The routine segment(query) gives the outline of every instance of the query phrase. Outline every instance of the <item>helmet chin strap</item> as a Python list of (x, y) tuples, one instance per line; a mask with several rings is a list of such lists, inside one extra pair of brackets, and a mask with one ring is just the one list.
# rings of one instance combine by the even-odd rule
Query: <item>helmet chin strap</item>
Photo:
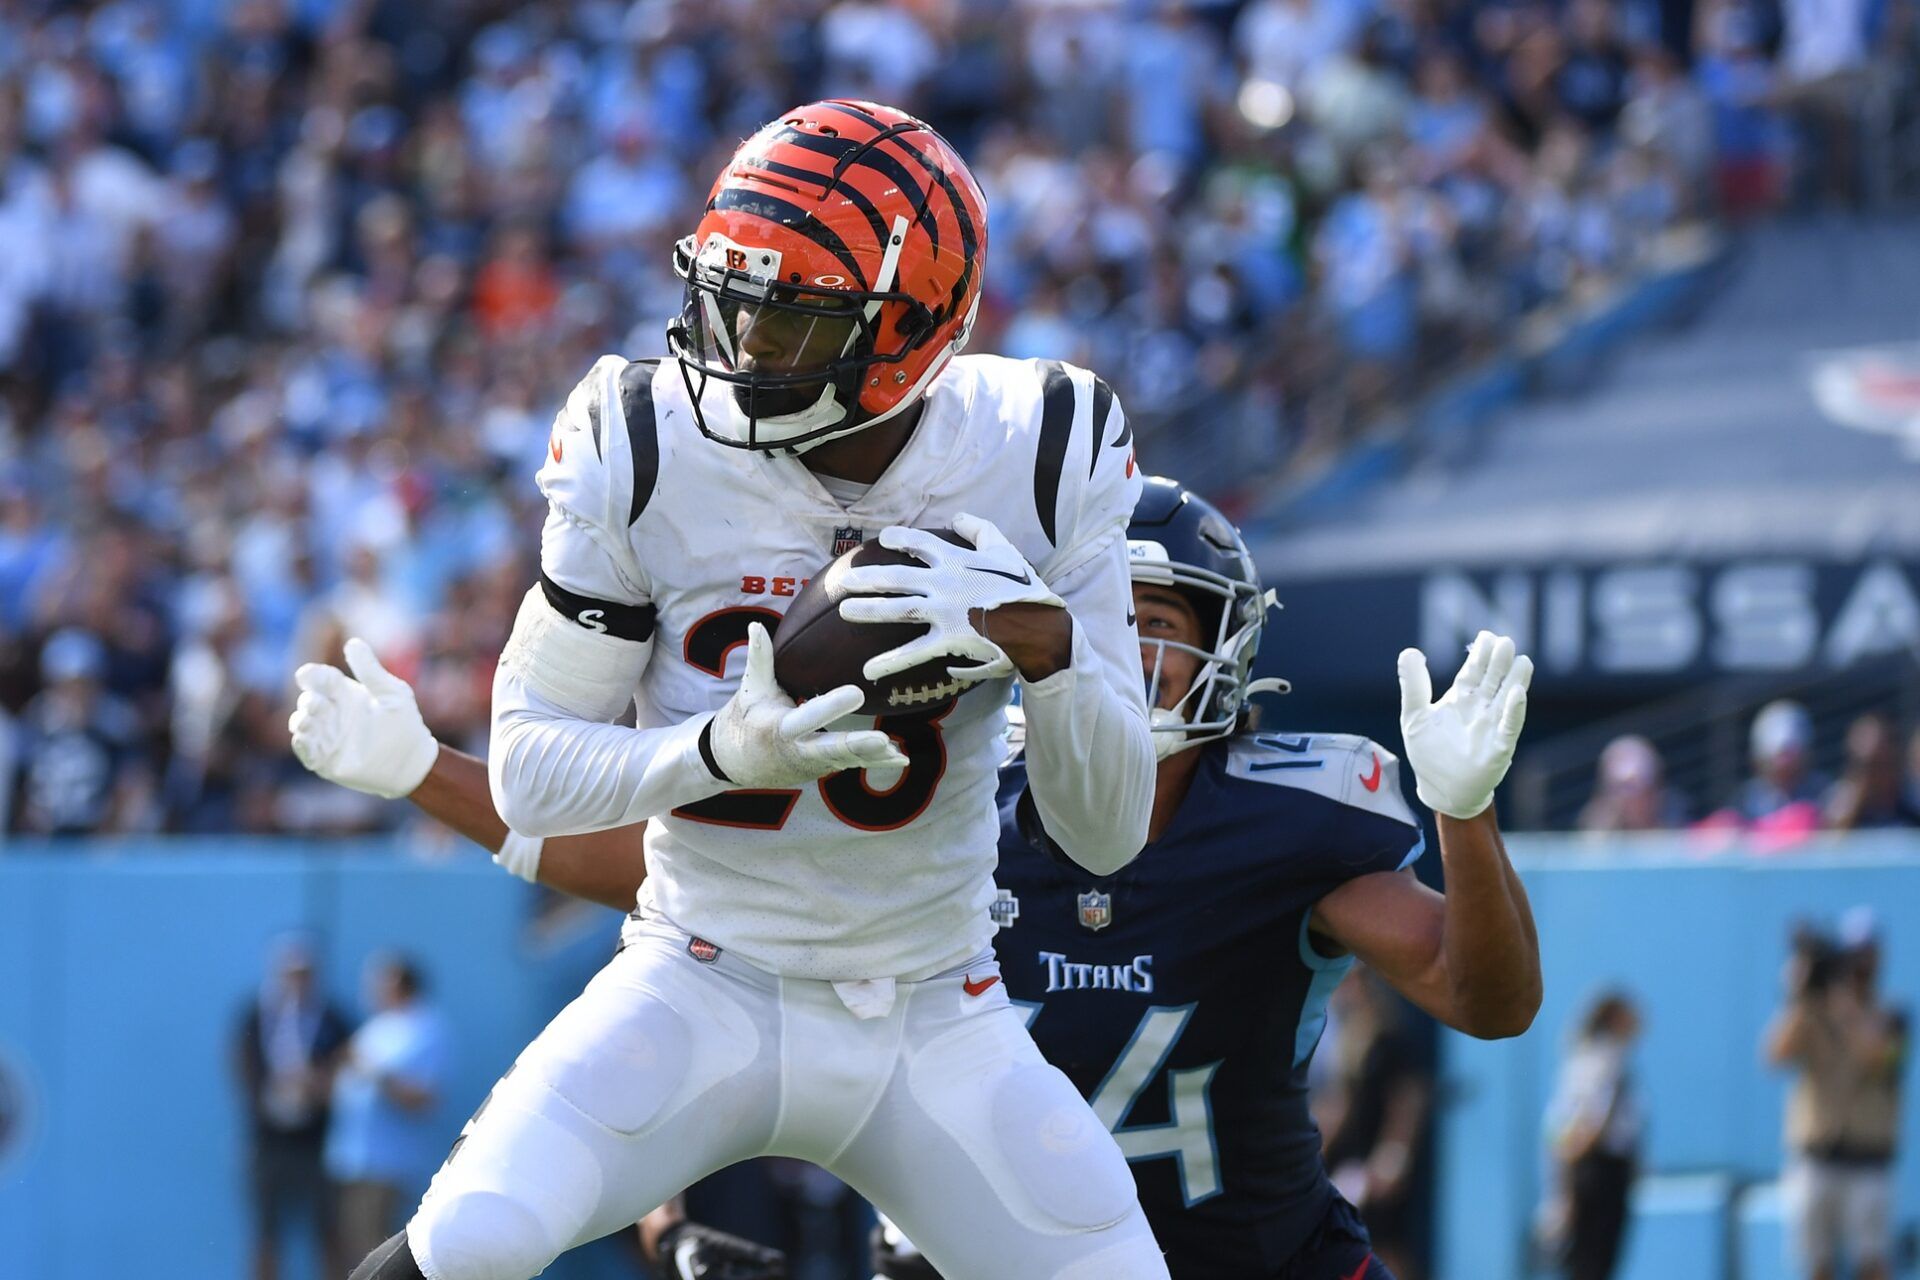
[[(798, 411), (780, 416), (751, 417), (730, 392), (726, 398), (729, 416), (741, 441), (754, 439), (757, 446), (769, 451), (787, 449), (797, 453), (859, 428), (853, 427), (813, 438), (797, 445), (786, 445), (784, 439), (809, 433), (847, 416), (847, 411), (839, 405), (836, 387), (828, 383), (813, 403)], [(783, 438), (765, 439), (769, 429)]]

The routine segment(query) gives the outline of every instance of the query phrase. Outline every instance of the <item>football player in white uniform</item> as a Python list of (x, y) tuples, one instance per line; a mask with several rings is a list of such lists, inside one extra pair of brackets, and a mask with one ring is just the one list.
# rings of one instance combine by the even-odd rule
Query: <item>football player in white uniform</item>
[[(521, 1055), (465, 1130), (407, 1227), (361, 1264), (355, 1280), (525, 1280), (569, 1247), (622, 1227), (705, 1173), (766, 1152), (827, 1167), (890, 1215), (956, 1280), (1129, 1280), (1167, 1275), (1118, 1148), (1067, 1079), (1042, 1059), (1008, 1001), (989, 945), (996, 841), (995, 774), (1011, 681), (1022, 683), (1034, 801), (1065, 852), (1098, 873), (1117, 869), (1144, 844), (1155, 764), (1140, 682), (1124, 532), (1139, 489), (1125, 417), (1104, 382), (1063, 364), (958, 356), (978, 309), (986, 230), (984, 200), (959, 156), (921, 121), (876, 104), (830, 101), (792, 110), (744, 143), (716, 182), (698, 229), (675, 252), (687, 299), (666, 360), (601, 359), (560, 411), (539, 481), (549, 501), (538, 586), (528, 593), (496, 673), (488, 779), (500, 818), (532, 839), (602, 830), (646, 819), (647, 878), (622, 951)], [(850, 686), (797, 705), (773, 681), (769, 633), (800, 584), (838, 549), (874, 534), (923, 563), (860, 569), (848, 621), (926, 623), (926, 636), (867, 663), (873, 681), (941, 657), (964, 694), (925, 711), (856, 720), (863, 693)], [(916, 530), (950, 526), (973, 545), (957, 548)], [(632, 703), (637, 728), (614, 724)]]

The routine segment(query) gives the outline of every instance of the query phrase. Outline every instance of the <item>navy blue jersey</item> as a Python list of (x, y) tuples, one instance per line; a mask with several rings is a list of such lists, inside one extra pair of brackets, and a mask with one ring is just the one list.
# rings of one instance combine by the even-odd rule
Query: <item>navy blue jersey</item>
[(1307, 936), (1312, 908), (1326, 893), (1356, 876), (1405, 867), (1421, 851), (1422, 833), (1400, 792), (1396, 757), (1366, 739), (1341, 735), (1247, 734), (1206, 745), (1189, 793), (1165, 833), (1120, 873), (1098, 878), (1060, 856), (1041, 829), (1018, 759), (1008, 765), (1002, 782), (997, 953), (1011, 998), (1031, 1010), (1030, 1029), (1045, 1057), (1068, 1074), (1119, 1140), (1137, 1179), (1141, 1200), (1176, 1280), (1239, 1280), (1274, 1275), (1312, 1233), (1334, 1201), (1306, 1097), (1307, 1065), (1324, 1027), (1327, 998), (1353, 961), (1321, 955)]

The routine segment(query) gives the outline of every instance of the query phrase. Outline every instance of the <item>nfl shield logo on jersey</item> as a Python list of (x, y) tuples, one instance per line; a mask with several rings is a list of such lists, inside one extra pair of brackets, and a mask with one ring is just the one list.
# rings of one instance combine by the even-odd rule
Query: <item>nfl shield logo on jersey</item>
[(834, 530), (834, 538), (831, 556), (836, 557), (861, 545), (865, 541), (862, 528), (841, 525)]
[(1108, 926), (1112, 920), (1111, 895), (1097, 890), (1090, 890), (1077, 896), (1079, 923), (1090, 930), (1099, 931)]
[(1019, 901), (1011, 891), (1004, 889), (997, 889), (995, 901), (989, 906), (989, 916), (996, 926), (1003, 929), (1011, 927), (1019, 916)]

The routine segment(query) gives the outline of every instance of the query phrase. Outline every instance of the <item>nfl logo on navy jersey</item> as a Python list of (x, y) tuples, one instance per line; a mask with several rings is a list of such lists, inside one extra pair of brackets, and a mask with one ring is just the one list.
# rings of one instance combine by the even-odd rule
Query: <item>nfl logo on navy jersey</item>
[(1077, 896), (1078, 918), (1081, 925), (1092, 931), (1102, 930), (1112, 922), (1111, 895), (1097, 890), (1090, 890)]
[(989, 917), (998, 928), (1010, 928), (1019, 917), (1019, 900), (1011, 891), (1004, 889), (997, 889), (995, 901), (989, 906)]
[(837, 557), (861, 545), (865, 541), (862, 527), (841, 526), (834, 529), (834, 538), (831, 555)]

